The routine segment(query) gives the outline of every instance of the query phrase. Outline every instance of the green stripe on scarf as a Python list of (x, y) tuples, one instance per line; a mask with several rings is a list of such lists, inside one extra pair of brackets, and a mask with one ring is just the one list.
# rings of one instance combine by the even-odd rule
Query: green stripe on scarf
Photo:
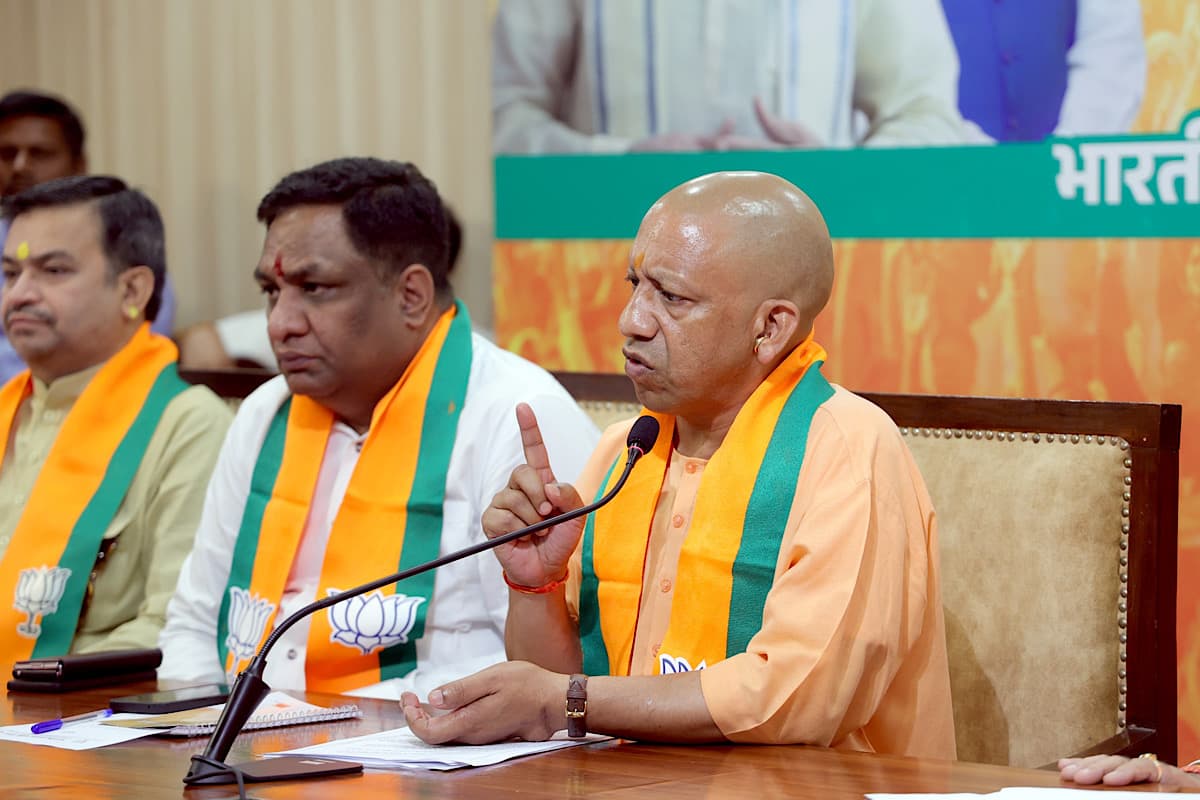
[(275, 483), (282, 461), (292, 397), (288, 396), (271, 421), (255, 464), (232, 559), (229, 577), (222, 595), (217, 627), (217, 642), (219, 661), (223, 667), (227, 662), (228, 649), (227, 644), (230, 597), (229, 588), (233, 586), (246, 587), (250, 585), (256, 556), (263, 515), (272, 495)]
[[(420, 448), (409, 500), (399, 571), (436, 558), (439, 554), (442, 531), (445, 490), (449, 464), (465, 399), (472, 360), (472, 340), (470, 318), (465, 305), (458, 301), (457, 309), (438, 358), (423, 419)], [(380, 680), (403, 677), (416, 666), (416, 641), (423, 637), (427, 611), (433, 596), (436, 572), (432, 570), (414, 577), (396, 587), (398, 592), (411, 596), (424, 596), (427, 601), (418, 605), (414, 624), (406, 643), (394, 645), (379, 652)]]
[(70, 568), (71, 574), (55, 613), (42, 617), (42, 631), (31, 653), (34, 658), (59, 655), (69, 651), (79, 622), (79, 616), (101, 541), (126, 495), (144, 457), (146, 449), (168, 404), (190, 386), (178, 376), (177, 368), (173, 362), (162, 369), (150, 390), (141, 409), (115, 451), (99, 486), (75, 524), (58, 566)]
[(790, 395), (781, 412), (759, 469), (747, 509), (738, 553), (733, 565), (733, 577), (727, 638), (726, 657), (745, 652), (752, 637), (761, 629), (766, 597), (773, 585), (775, 569), (806, 449), (807, 439), (812, 419), (818, 407), (834, 395), (834, 389), (820, 373), (821, 361), (812, 364)]
[[(585, 525), (581, 555), (581, 579), (579, 605), (579, 629), (583, 659), (583, 673), (589, 675), (610, 675), (610, 666), (608, 652), (601, 632), (598, 594), (599, 582), (594, 569), (594, 527), (595, 513), (589, 515)], [(600, 484), (593, 502), (598, 501), (605, 493), (614, 471), (625, 455), (621, 453), (610, 467)]]
[[(745, 651), (750, 640), (761, 628), (766, 597), (773, 585), (775, 568), (806, 449), (808, 432), (816, 409), (834, 395), (834, 389), (819, 372), (823, 362), (816, 361), (806, 372), (784, 404), (759, 467), (743, 523), (743, 534), (732, 569), (733, 575), (726, 643), (726, 658)], [(609, 657), (600, 625), (599, 583), (594, 568), (594, 514), (586, 523), (581, 554), (582, 566), (579, 607), (579, 628), (585, 675), (611, 675)], [(597, 499), (602, 496), (620, 460), (619, 456), (606, 475), (597, 493)], [(687, 611), (676, 609), (673, 614)]]

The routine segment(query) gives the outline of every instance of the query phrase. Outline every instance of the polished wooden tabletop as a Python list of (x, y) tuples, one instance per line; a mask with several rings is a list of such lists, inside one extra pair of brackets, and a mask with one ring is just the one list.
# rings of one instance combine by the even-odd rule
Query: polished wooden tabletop
[[(858, 798), (869, 792), (990, 792), (1006, 786), (1062, 786), (1055, 772), (843, 752), (802, 746), (665, 746), (610, 742), (525, 758), (490, 767), (442, 772), (368, 772), (360, 776), (249, 785), (248, 796), (262, 798), (487, 798), (633, 798), (745, 798), (752, 800), (774, 797)], [(214, 800), (237, 794), (226, 787), (185, 788), (181, 782), (192, 754), (204, 750), (205, 738), (182, 739), (156, 736), (105, 748), (76, 752), (0, 741), (0, 797), (175, 798)], [(258, 754), (398, 727), (404, 720), (394, 702), (356, 699), (365, 716), (361, 719), (252, 732), (240, 736), (228, 761), (248, 760)], [(8, 693), (0, 724), (28, 723), (105, 707), (110, 697), (154, 690), (150, 683), (64, 694)], [(320, 705), (338, 705), (346, 699), (310, 693), (305, 698)]]

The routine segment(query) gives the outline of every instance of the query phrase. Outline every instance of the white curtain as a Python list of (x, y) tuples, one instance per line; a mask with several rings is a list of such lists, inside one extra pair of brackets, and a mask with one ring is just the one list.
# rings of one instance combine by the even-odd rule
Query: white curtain
[(169, 267), (178, 291), (177, 326), (259, 306), (261, 302), (250, 275), (261, 248), (263, 231), (253, 216), (259, 198), (285, 173), (335, 156), (366, 155), (413, 161), (433, 180), (464, 222), (465, 248), (455, 286), (481, 324), (491, 323), (490, 251), (493, 215), (488, 86), (490, 17), (495, 3), (478, 0), (0, 0), (0, 93), (27, 86), (61, 94), (79, 109), (87, 127), (91, 171), (117, 174), (143, 189), (159, 204), (167, 223)]

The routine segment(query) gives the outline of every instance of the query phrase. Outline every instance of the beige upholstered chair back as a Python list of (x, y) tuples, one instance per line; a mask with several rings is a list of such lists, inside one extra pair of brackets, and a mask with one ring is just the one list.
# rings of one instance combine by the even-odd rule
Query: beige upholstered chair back
[(959, 759), (1036, 767), (1073, 753), (1154, 750), (1174, 756), (1176, 742), (1174, 603), (1177, 520), (1179, 407), (1164, 405), (902, 395), (868, 395), (899, 424), (929, 489), (938, 519), (944, 605)]
[(633, 402), (598, 400), (578, 400), (578, 404), (596, 425), (602, 431), (614, 423), (632, 418), (640, 412), (641, 408), (640, 404)]
[(942, 583), (959, 759), (1034, 767), (1082, 750), (1120, 732), (1125, 717), (1119, 703), (1126, 690), (1121, 657), (1126, 653), (1121, 638), (1127, 626), (1124, 573), (1127, 564), (1130, 475), (1128, 443), (1119, 438), (1061, 433), (1018, 433), (905, 428), (906, 439), (924, 477), (937, 514), (942, 565)]

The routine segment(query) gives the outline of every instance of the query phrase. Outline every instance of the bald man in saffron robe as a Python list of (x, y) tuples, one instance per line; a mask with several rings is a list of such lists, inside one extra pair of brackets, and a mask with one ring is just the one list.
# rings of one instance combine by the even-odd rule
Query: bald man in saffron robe
[[(826, 353), (813, 339), (813, 322), (830, 297), (834, 271), (831, 241), (821, 213), (801, 190), (777, 176), (759, 173), (720, 173), (697, 178), (670, 191), (647, 211), (634, 242), (627, 271), (630, 295), (619, 322), (628, 377), (662, 431), (614, 501), (592, 515), (496, 549), (511, 591), (505, 640), (510, 661), (440, 687), (427, 695), (433, 714), (411, 693), (401, 700), (412, 731), (429, 742), (547, 738), (563, 728), (662, 742), (802, 743), (913, 756), (955, 758), (955, 743), (940, 586), (936, 520), (924, 483), (896, 427), (882, 410), (821, 376)], [(492, 538), (588, 502), (615, 485), (631, 421), (609, 428), (575, 486), (557, 481), (530, 409), (517, 407), (527, 457), (484, 515), (484, 530)]]

